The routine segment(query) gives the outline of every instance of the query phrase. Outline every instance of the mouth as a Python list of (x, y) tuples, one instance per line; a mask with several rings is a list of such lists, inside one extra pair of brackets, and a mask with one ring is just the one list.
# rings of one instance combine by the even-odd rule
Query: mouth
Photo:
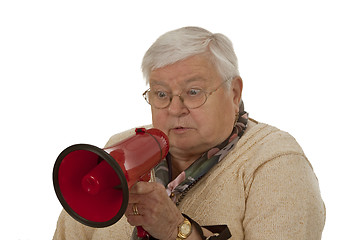
[(191, 130), (191, 128), (180, 126), (176, 126), (178, 127), (174, 127), (169, 130), (176, 133), (185, 133), (186, 131)]

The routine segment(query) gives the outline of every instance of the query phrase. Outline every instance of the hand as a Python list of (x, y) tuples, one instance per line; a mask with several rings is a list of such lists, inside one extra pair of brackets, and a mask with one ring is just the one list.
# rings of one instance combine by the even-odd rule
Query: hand
[[(130, 225), (135, 226), (141, 226), (152, 236), (158, 239), (164, 240), (171, 239), (175, 239), (177, 234), (177, 226), (183, 221), (183, 217), (180, 211), (168, 196), (164, 187), (164, 186), (158, 183), (150, 182), (137, 182), (130, 190), (128, 207), (125, 214)], [(135, 215), (133, 211), (133, 205), (136, 204), (139, 215)]]

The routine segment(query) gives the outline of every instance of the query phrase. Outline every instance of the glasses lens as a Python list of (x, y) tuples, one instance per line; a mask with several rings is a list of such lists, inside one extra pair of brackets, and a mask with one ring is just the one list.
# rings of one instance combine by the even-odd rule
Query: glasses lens
[[(180, 97), (180, 99), (187, 108), (192, 109), (197, 108), (201, 106), (205, 103), (207, 99), (206, 92), (202, 90), (194, 89), (190, 89), (190, 90), (177, 97)], [(147, 90), (143, 95), (145, 99), (148, 103), (156, 108), (160, 109), (165, 108), (169, 105), (172, 100), (173, 96), (170, 94), (166, 92), (156, 91)]]
[(191, 109), (200, 107), (201, 106), (206, 102), (206, 95), (204, 91), (203, 90), (195, 89), (191, 89), (185, 94), (182, 95), (183, 99), (184, 105)]
[(170, 102), (170, 98), (168, 94), (168, 93), (160, 91), (152, 91), (148, 90), (146, 94), (146, 99), (148, 103), (156, 108), (164, 108), (168, 106)]

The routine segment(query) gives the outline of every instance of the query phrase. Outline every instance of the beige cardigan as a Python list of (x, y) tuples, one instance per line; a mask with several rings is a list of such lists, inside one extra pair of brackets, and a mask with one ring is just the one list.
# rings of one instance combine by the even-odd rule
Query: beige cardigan
[[(325, 208), (321, 198), (317, 179), (309, 162), (300, 147), (292, 136), (271, 126), (250, 120), (248, 129), (237, 144), (235, 149), (231, 152), (189, 191), (179, 205), (180, 210), (202, 225), (212, 225), (227, 224), (232, 234), (232, 239), (237, 240), (247, 239), (252, 240), (290, 239), (295, 240), (299, 239), (310, 240), (320, 239), (325, 221)], [(64, 210), (60, 215), (56, 231), (53, 240), (68, 239), (80, 240), (85, 239), (99, 240), (104, 239), (129, 239), (133, 228), (128, 225), (125, 217), (115, 224), (106, 228), (95, 229), (82, 225), (71, 218)], [(110, 145), (132, 134), (134, 130), (113, 136), (106, 145)]]

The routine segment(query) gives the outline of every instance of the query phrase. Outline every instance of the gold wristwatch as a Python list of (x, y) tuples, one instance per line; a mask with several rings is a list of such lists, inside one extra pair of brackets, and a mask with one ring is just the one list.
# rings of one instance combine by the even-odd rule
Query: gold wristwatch
[(176, 238), (176, 240), (183, 240), (185, 239), (191, 234), (192, 230), (191, 222), (186, 218), (184, 218), (184, 220), (178, 227), (178, 234)]

